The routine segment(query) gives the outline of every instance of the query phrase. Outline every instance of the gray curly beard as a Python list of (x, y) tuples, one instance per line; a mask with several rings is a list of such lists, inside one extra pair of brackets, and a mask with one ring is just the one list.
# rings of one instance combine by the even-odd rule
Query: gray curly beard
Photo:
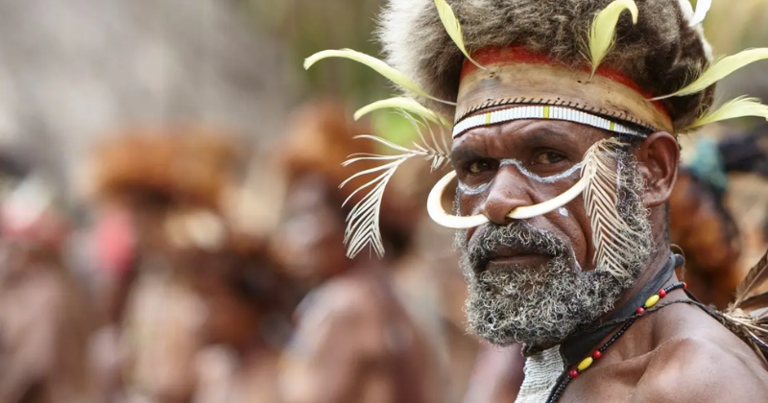
[[(517, 343), (546, 348), (557, 344), (611, 310), (624, 291), (630, 288), (643, 270), (652, 253), (651, 230), (648, 210), (642, 204), (643, 180), (634, 168), (631, 154), (621, 156), (618, 166), (622, 177), (619, 186), (619, 214), (636, 233), (635, 239), (637, 247), (622, 255), (624, 273), (614, 274), (599, 269), (584, 271), (575, 259), (574, 251), (567, 242), (551, 233), (534, 227), (524, 221), (517, 221), (505, 226), (486, 224), (475, 233), (472, 245), (468, 245), (465, 231), (456, 232), (456, 245), (462, 253), (461, 264), (468, 286), (468, 298), (465, 305), (469, 331), (497, 345)], [(548, 263), (540, 267), (513, 265), (495, 266), (493, 270), (487, 270), (488, 261), (496, 249), (503, 246), (536, 254), (553, 256)]]

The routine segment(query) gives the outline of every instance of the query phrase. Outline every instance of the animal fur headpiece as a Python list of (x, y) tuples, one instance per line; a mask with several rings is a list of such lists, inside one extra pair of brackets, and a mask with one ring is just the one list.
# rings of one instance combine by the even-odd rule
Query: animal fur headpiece
[[(362, 187), (370, 191), (350, 214), (350, 250), (357, 251), (361, 242), (378, 246), (370, 228), (378, 221), (376, 199), (397, 167), (411, 157), (424, 157), (436, 168), (448, 162), (448, 146), (433, 129), (441, 126), (451, 131), (454, 139), (474, 128), (523, 119), (562, 120), (594, 127), (616, 134), (593, 145), (570, 176), (581, 170), (581, 179), (569, 191), (543, 203), (515, 208), (507, 216), (513, 219), (524, 219), (554, 211), (582, 194), (592, 221), (598, 267), (611, 268), (611, 246), (624, 242), (614, 234), (631, 230), (616, 211), (618, 174), (614, 157), (627, 146), (626, 138), (642, 139), (653, 132), (665, 131), (676, 135), (716, 121), (744, 116), (768, 116), (768, 108), (752, 98), (739, 97), (714, 111), (711, 107), (715, 82), (747, 64), (768, 58), (768, 49), (753, 49), (714, 61), (701, 27), (712, 0), (699, 0), (695, 12), (688, 0), (389, 0), (384, 9), (379, 34), (388, 62), (351, 50), (326, 50), (311, 56), (305, 62), (306, 69), (321, 59), (340, 56), (366, 64), (394, 82), (405, 95), (373, 103), (356, 112), (355, 117), (383, 108), (397, 108), (412, 117), (427, 142), (409, 148), (387, 142), (383, 138), (368, 137), (399, 151), (399, 155), (363, 155), (348, 162), (375, 161), (383, 163), (377, 168), (363, 170), (352, 178), (370, 174), (376, 176)], [(470, 228), (489, 221), (484, 215), (463, 217), (447, 215), (440, 203), (440, 195), (455, 175), (452, 171), (437, 183), (427, 201), (429, 215), (441, 225), (453, 228)], [(605, 224), (613, 229), (606, 234)]]
[[(324, 179), (344, 201), (357, 186), (345, 186), (337, 191), (339, 185), (356, 172), (356, 168), (342, 165), (349, 155), (356, 153), (371, 153), (375, 151), (371, 144), (354, 140), (355, 136), (370, 130), (362, 124), (352, 121), (347, 115), (346, 109), (339, 102), (329, 99), (323, 99), (306, 104), (293, 113), (290, 120), (292, 124), (287, 128), (287, 137), (278, 157), (280, 167), (284, 171), (289, 187), (306, 175), (313, 174)], [(372, 167), (376, 164), (370, 163), (365, 168)], [(358, 180), (357, 187), (365, 183)], [(360, 201), (359, 197), (353, 201)]]
[(232, 184), (242, 161), (236, 142), (230, 137), (215, 131), (192, 127), (133, 130), (102, 144), (97, 150), (89, 168), (91, 172), (90, 189), (92, 196), (98, 199), (118, 199), (138, 206), (167, 208), (174, 206), (192, 206), (217, 210), (221, 208), (222, 196)]

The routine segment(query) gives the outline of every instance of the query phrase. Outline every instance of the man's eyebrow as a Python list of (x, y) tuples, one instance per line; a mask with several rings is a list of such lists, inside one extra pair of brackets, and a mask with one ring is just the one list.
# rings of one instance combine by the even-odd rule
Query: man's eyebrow
[(573, 141), (571, 133), (547, 127), (543, 127), (532, 130), (525, 133), (515, 133), (514, 136), (519, 136), (517, 140), (520, 147), (531, 146), (535, 146), (540, 144), (544, 141), (552, 143), (565, 143), (569, 144)]
[(460, 161), (464, 161), (481, 159), (487, 157), (472, 149), (460, 147), (457, 147), (451, 150), (450, 157), (451, 161), (455, 162)]

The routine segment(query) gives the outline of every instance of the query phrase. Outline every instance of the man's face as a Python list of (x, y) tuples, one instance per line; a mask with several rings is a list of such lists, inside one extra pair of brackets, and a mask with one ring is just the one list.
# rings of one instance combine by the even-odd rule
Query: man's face
[(505, 345), (517, 342), (540, 346), (555, 345), (580, 328), (612, 309), (622, 292), (631, 286), (650, 256), (650, 224), (641, 198), (643, 183), (633, 166), (634, 160), (631, 154), (625, 152), (620, 160), (619, 213), (625, 220), (632, 216), (631, 227), (643, 235), (635, 239), (638, 247), (625, 253), (622, 265), (627, 275), (618, 276), (596, 268), (592, 258), (595, 250), (590, 223), (581, 197), (550, 213), (523, 221), (514, 221), (504, 217), (516, 207), (541, 203), (563, 193), (580, 179), (578, 166), (587, 150), (596, 142), (610, 136), (607, 132), (570, 122), (522, 120), (495, 126), (473, 129), (455, 140), (451, 158), (460, 182), (457, 192), (457, 205), (460, 215), (486, 214), (492, 222), (457, 234), (457, 246), (462, 252), (462, 266), (470, 288), (466, 307), (470, 329), (493, 343)]
[(240, 347), (248, 342), (256, 332), (260, 312), (235, 290), (226, 272), (230, 268), (224, 267), (223, 259), (219, 259), (215, 256), (199, 256), (196, 260), (198, 266), (191, 279), (194, 286), (206, 308), (206, 313), (203, 325), (203, 333), (210, 343), (220, 343)]
[(337, 200), (329, 196), (328, 185), (323, 176), (309, 176), (302, 180), (298, 181), (290, 191), (286, 199), (285, 214), (285, 221), (276, 237), (277, 246), (281, 253), (288, 269), (295, 278), (312, 283), (343, 270), (350, 264), (345, 254), (343, 241), (344, 237), (344, 217)]

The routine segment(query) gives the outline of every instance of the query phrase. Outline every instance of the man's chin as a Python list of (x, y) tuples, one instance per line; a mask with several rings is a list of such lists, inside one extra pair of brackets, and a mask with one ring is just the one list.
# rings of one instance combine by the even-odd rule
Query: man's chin
[(492, 343), (503, 346), (515, 343), (544, 347), (558, 344), (587, 324), (595, 320), (603, 313), (611, 309), (621, 289), (604, 281), (605, 274), (581, 272), (571, 259), (560, 256), (529, 265), (503, 264), (496, 262), (483, 272), (471, 274), (468, 278), (469, 293), (466, 306), (470, 331)]

